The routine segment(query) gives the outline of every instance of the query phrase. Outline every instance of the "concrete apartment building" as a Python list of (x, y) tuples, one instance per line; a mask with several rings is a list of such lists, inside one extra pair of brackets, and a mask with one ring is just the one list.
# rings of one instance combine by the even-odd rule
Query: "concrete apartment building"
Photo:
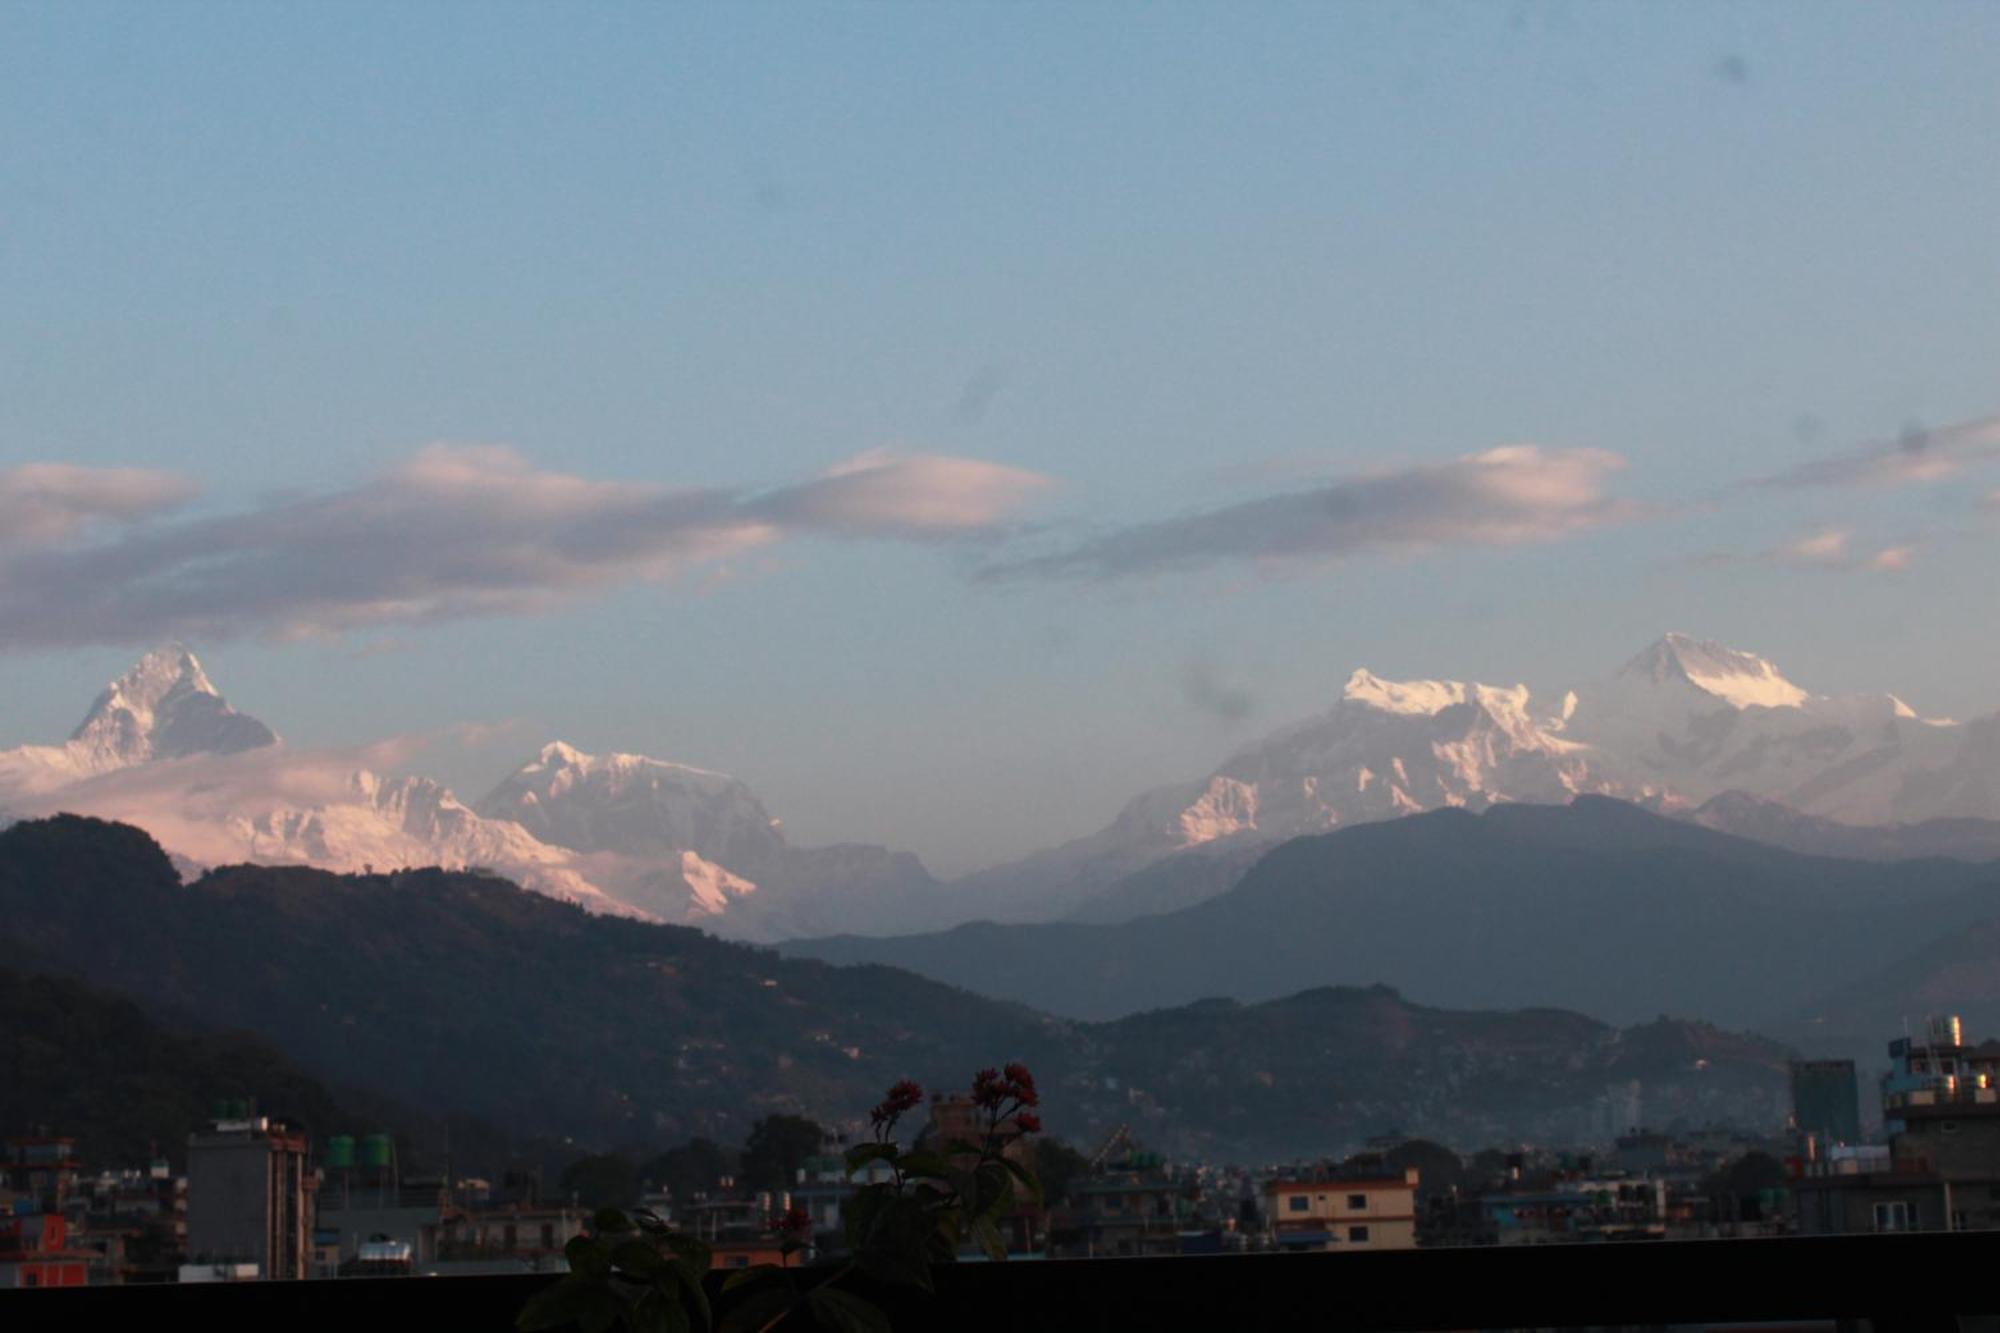
[(1888, 1145), (1809, 1157), (1794, 1187), (1801, 1230), (1809, 1234), (2000, 1229), (2000, 1040), (1968, 1045), (1956, 1016), (1930, 1020), (1921, 1036), (1899, 1038), (1888, 1045), (1893, 1068), (1882, 1080), (1882, 1108)]
[(310, 1165), (310, 1140), (302, 1127), (283, 1120), (242, 1114), (216, 1119), (209, 1128), (191, 1133), (188, 1144), (187, 1234), (188, 1265), (182, 1280), (201, 1280), (203, 1269), (228, 1270), (229, 1277), (243, 1276), (243, 1267), (255, 1264), (257, 1277), (293, 1280), (311, 1275), (316, 1176)]
[(1396, 1176), (1345, 1176), (1337, 1170), (1274, 1178), (1263, 1187), (1265, 1214), (1277, 1247), (1288, 1250), (1362, 1250), (1411, 1249), (1416, 1247), (1416, 1194), (1420, 1173), (1413, 1167)]

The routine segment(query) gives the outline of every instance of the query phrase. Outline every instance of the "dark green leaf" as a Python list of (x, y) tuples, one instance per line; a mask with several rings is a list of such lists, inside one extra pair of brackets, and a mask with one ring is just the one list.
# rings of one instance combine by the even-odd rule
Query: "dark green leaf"
[(973, 1231), (975, 1237), (990, 1260), (1000, 1262), (1006, 1260), (1007, 1254), (1005, 1242), (994, 1222), (982, 1216), (974, 1222)]
[(620, 1242), (612, 1249), (611, 1258), (614, 1265), (625, 1273), (641, 1280), (651, 1281), (658, 1277), (669, 1262), (649, 1241), (634, 1238)]
[(586, 1281), (604, 1279), (608, 1277), (611, 1265), (608, 1250), (597, 1237), (580, 1235), (572, 1238), (564, 1247), (564, 1253), (573, 1275)]
[(728, 1294), (759, 1286), (781, 1284), (789, 1290), (793, 1285), (791, 1271), (769, 1264), (761, 1264), (734, 1272), (724, 1282), (721, 1289), (723, 1293)]
[(644, 1294), (627, 1312), (627, 1324), (632, 1333), (692, 1333), (690, 1321), (686, 1310), (675, 1295), (655, 1289)]
[(1034, 1204), (1039, 1205), (1045, 1200), (1039, 1179), (1033, 1172), (1014, 1160), (1003, 1156), (999, 1160), (1003, 1168), (1028, 1191), (1030, 1197)]
[(897, 1164), (906, 1175), (944, 1178), (952, 1167), (944, 1155), (928, 1150), (920, 1150), (902, 1155)]
[(678, 1257), (684, 1265), (698, 1275), (707, 1271), (712, 1267), (712, 1247), (704, 1241), (684, 1233), (670, 1232), (660, 1238), (670, 1251)]
[(859, 1250), (867, 1243), (878, 1218), (893, 1195), (888, 1186), (868, 1186), (859, 1190), (849, 1199), (846, 1210), (845, 1225), (846, 1239), (850, 1250)]
[(697, 1317), (698, 1327), (705, 1332), (713, 1327), (714, 1318), (703, 1280), (706, 1268), (693, 1268), (683, 1260), (669, 1265), (665, 1271), (671, 1281), (667, 1283), (668, 1289), (679, 1292), (679, 1299), (692, 1306)]
[(602, 1208), (595, 1213), (592, 1220), (592, 1231), (607, 1235), (613, 1235), (632, 1231), (634, 1227), (632, 1221), (623, 1211), (613, 1208)]
[(884, 1160), (893, 1163), (897, 1161), (900, 1151), (896, 1144), (871, 1142), (856, 1145), (845, 1152), (845, 1161), (849, 1175), (871, 1161)]

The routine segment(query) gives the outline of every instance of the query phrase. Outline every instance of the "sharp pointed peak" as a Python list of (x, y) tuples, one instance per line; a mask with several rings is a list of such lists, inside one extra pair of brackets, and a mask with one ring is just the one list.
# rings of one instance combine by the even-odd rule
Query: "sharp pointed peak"
[(1737, 707), (1798, 707), (1813, 696), (1786, 678), (1771, 661), (1756, 654), (1729, 647), (1721, 643), (1676, 631), (1667, 633), (1627, 663), (1620, 673), (1622, 677), (1647, 679), (1659, 684), (1676, 679)]
[(92, 754), (98, 767), (113, 767), (153, 759), (200, 753), (227, 753), (276, 743), (277, 735), (262, 723), (231, 708), (209, 678), (191, 649), (180, 641), (169, 641), (147, 652), (133, 666), (106, 686), (70, 738)]

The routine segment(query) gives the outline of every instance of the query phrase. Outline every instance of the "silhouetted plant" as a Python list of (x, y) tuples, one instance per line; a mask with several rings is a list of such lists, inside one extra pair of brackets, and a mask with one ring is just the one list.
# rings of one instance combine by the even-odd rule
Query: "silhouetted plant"
[(788, 1259), (810, 1245), (810, 1220), (796, 1208), (774, 1222), (783, 1261), (734, 1272), (723, 1284), (717, 1308), (712, 1308), (701, 1285), (712, 1258), (708, 1245), (675, 1231), (652, 1212), (600, 1211), (589, 1233), (566, 1246), (571, 1272), (531, 1300), (516, 1322), (521, 1333), (576, 1324), (586, 1333), (603, 1333), (615, 1327), (646, 1333), (768, 1333), (788, 1321), (808, 1320), (837, 1333), (886, 1333), (891, 1324), (881, 1306), (851, 1288), (856, 1281), (931, 1292), (933, 1264), (955, 1261), (962, 1245), (975, 1242), (995, 1261), (1007, 1257), (1000, 1222), (1025, 1198), (1039, 1205), (1042, 1194), (1035, 1173), (1008, 1152), (1040, 1127), (1035, 1080), (1023, 1064), (978, 1071), (971, 1084), (977, 1136), (905, 1151), (894, 1138), (902, 1117), (924, 1103), (924, 1090), (912, 1080), (898, 1081), (870, 1113), (872, 1138), (846, 1152), (849, 1176), (880, 1162), (889, 1176), (859, 1188), (848, 1202), (845, 1238), (849, 1254), (841, 1263), (794, 1269)]

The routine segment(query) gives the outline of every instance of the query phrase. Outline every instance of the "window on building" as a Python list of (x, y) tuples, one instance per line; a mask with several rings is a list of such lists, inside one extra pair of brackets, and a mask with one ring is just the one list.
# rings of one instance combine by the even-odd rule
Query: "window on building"
[(1347, 1195), (1347, 1205), (1350, 1210), (1365, 1210), (1368, 1202), (1366, 1194), (1356, 1194)]
[(1350, 1242), (1365, 1243), (1369, 1240), (1369, 1227), (1365, 1225), (1354, 1225), (1349, 1227), (1347, 1237)]
[(1909, 1230), (1909, 1210), (1907, 1202), (1906, 1201), (1879, 1202), (1873, 1205), (1874, 1231), (1879, 1232), (1900, 1232)]
[(1310, 1202), (1306, 1196), (1300, 1195), (1290, 1195), (1287, 1200), (1288, 1211), (1295, 1212), (1309, 1212)]

